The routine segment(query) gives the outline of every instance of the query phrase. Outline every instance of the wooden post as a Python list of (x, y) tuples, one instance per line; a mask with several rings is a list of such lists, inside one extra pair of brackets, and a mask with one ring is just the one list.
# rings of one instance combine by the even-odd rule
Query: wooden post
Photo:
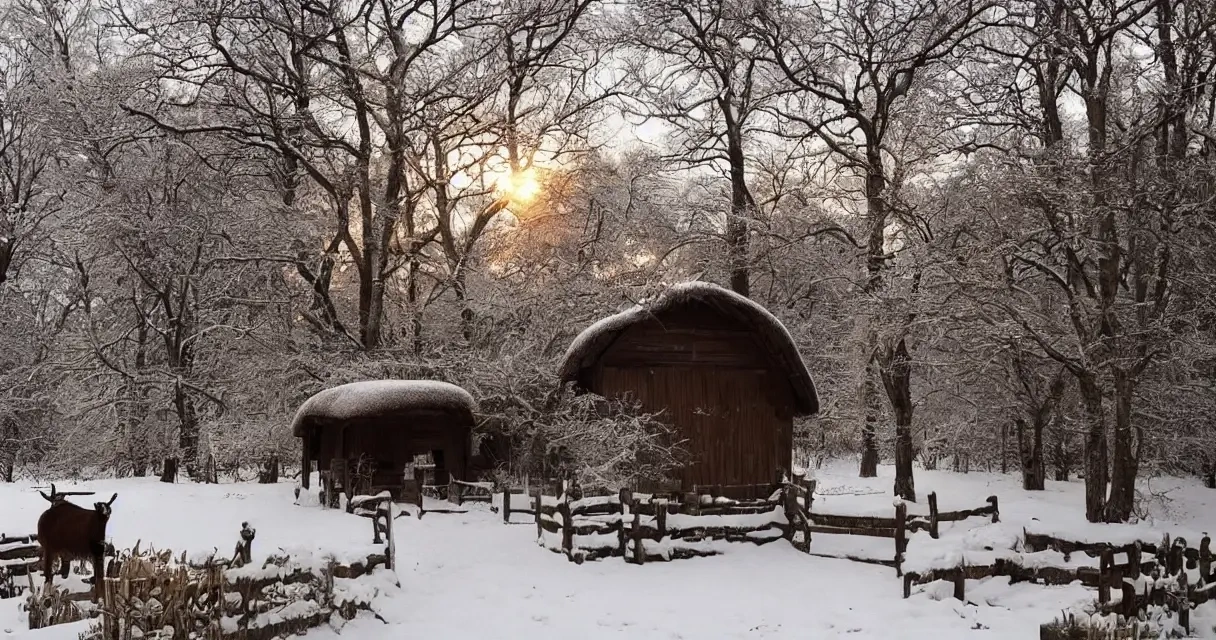
[(988, 497), (987, 500), (992, 509), (992, 522), (995, 523), (999, 522), (999, 510), (998, 497), (994, 495)]
[(965, 565), (961, 565), (953, 574), (953, 597), (958, 600), (965, 602), (965, 586), (966, 578)]
[(395, 570), (395, 542), (393, 534), (393, 501), (391, 497), (383, 501), (383, 508), (385, 512), (385, 535), (387, 539), (386, 560), (386, 568), (390, 570)]
[(788, 526), (784, 537), (792, 543), (795, 526), (798, 521), (797, 489), (798, 483), (783, 485), (782, 491), (784, 514), (787, 520)]
[(634, 560), (636, 564), (643, 564), (645, 561), (645, 553), (643, 547), (642, 537), (641, 514), (639, 508), (639, 503), (637, 499), (633, 499), (631, 503), (631, 508), (634, 517), (632, 534), (634, 545)]
[(1185, 561), (1184, 555), (1186, 547), (1186, 538), (1178, 537), (1173, 542), (1170, 548), (1167, 570), (1167, 576), (1172, 576), (1183, 572)]
[(1190, 635), (1190, 602), (1184, 597), (1179, 605), (1178, 618), (1179, 624), (1184, 630), (1185, 637)]
[(906, 573), (903, 577), (903, 598), (905, 599), (910, 598), (913, 581), (915, 574), (911, 573)]
[(906, 550), (906, 534), (907, 504), (902, 500), (899, 501), (895, 508), (895, 545), (896, 549), (895, 558), (895, 567), (897, 571), (897, 576), (902, 576), (902, 561), (904, 553)]
[(627, 488), (622, 488), (618, 494), (617, 513), (621, 514), (617, 522), (618, 549), (616, 554), (625, 559), (627, 551), (627, 542), (625, 522), (625, 507), (629, 502), (631, 494)]
[(1137, 602), (1137, 596), (1135, 587), (1131, 582), (1125, 581), (1121, 584), (1122, 596), (1122, 606), (1123, 614), (1131, 619), (1135, 617), (1138, 609)]
[(1098, 600), (1099, 604), (1108, 604), (1110, 601), (1110, 588), (1113, 578), (1112, 574), (1113, 558), (1113, 552), (1109, 547), (1102, 549), (1101, 553), (1098, 580)]
[(1206, 535), (1202, 538), (1199, 550), (1199, 558), (1198, 562), (1200, 577), (1206, 582), (1211, 582), (1212, 577), (1211, 572), (1212, 555), (1210, 547), (1211, 543), (1210, 537)]
[(651, 503), (655, 511), (656, 525), (658, 532), (658, 536), (661, 541), (667, 534), (666, 522), (667, 518), (667, 501), (664, 499), (656, 499), (652, 498)]
[(569, 559), (573, 560), (573, 525), (570, 507), (568, 501), (564, 499), (558, 503), (558, 510), (562, 518), (562, 549)]
[(251, 546), (256, 534), (256, 530), (250, 527), (248, 522), (242, 522), (240, 533), (240, 539), (237, 544), (234, 560), (239, 560), (241, 566), (251, 563)]
[(421, 519), (424, 514), (424, 500), (423, 481), (424, 479), (420, 470), (415, 467), (415, 478), (417, 487), (416, 498), (416, 505), (418, 509), (417, 519)]
[(931, 492), (928, 496), (928, 504), (930, 513), (929, 518), (929, 532), (932, 539), (939, 539), (939, 510), (937, 496), (935, 492)]
[(699, 508), (699, 496), (694, 492), (686, 492), (682, 494), (681, 503), (681, 512), (688, 515), (697, 515)]
[(460, 485), (455, 477), (451, 477), (449, 481), (448, 494), (448, 501), (458, 506), (462, 505), (461, 485)]
[(509, 486), (503, 490), (502, 508), (501, 506), (504, 524), (508, 524), (510, 521), (511, 505), (511, 490)]
[(806, 482), (805, 488), (806, 487), (805, 509), (806, 515), (809, 519), (811, 515), (813, 506), (814, 494), (817, 488), (817, 479), (811, 479)]
[(533, 489), (534, 493), (533, 496), (535, 509), (534, 512), (535, 521), (537, 532), (537, 541), (541, 540), (543, 537), (542, 512), (542, 496), (540, 487)]

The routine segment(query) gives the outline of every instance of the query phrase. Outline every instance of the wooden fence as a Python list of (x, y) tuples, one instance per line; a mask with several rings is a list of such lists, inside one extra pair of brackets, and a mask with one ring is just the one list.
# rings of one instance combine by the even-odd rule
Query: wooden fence
[[(1204, 535), (1198, 547), (1190, 547), (1185, 539), (1165, 536), (1160, 544), (1141, 542), (1117, 545), (1107, 543), (1071, 541), (1040, 534), (1024, 533), (1024, 547), (1030, 554), (1048, 551), (1060, 552), (1067, 562), (1073, 554), (1081, 553), (1098, 560), (1098, 566), (1059, 567), (1055, 566), (1026, 567), (1021, 557), (998, 559), (991, 565), (962, 566), (904, 575), (904, 597), (909, 597), (912, 584), (922, 584), (936, 580), (948, 580), (954, 584), (954, 598), (965, 600), (965, 580), (1007, 575), (1013, 581), (1031, 581), (1051, 585), (1069, 584), (1075, 581), (1098, 591), (1096, 606), (1097, 612), (1129, 619), (1144, 619), (1150, 611), (1174, 619), (1182, 629), (1190, 630), (1190, 611), (1195, 607), (1216, 598), (1210, 537)], [(1118, 601), (1111, 593), (1119, 593)]]
[[(56, 588), (46, 596), (33, 589), (27, 599), (30, 629), (83, 619), (92, 613), (102, 616), (94, 633), (106, 640), (187, 637), (209, 640), (261, 640), (301, 633), (326, 622), (334, 612), (349, 620), (358, 610), (369, 608), (374, 589), (351, 586), (347, 581), (361, 578), (379, 567), (392, 568), (392, 542), (382, 552), (372, 552), (361, 560), (346, 565), (326, 557), (300, 559), (280, 554), (272, 555), (259, 566), (251, 563), (255, 531), (244, 522), (231, 558), (211, 557), (199, 559), (175, 558), (167, 551), (132, 549), (121, 553), (107, 565), (99, 606), (92, 611), (76, 603), (91, 596)], [(376, 513), (391, 514), (391, 497), (383, 508), (380, 495), (362, 501)], [(386, 526), (373, 518), (374, 528)], [(386, 523), (391, 531), (391, 517)], [(27, 577), (33, 587), (32, 574)]]
[(609, 557), (619, 557), (636, 564), (718, 554), (714, 541), (765, 543), (788, 537), (789, 527), (782, 512), (780, 493), (768, 498), (734, 499), (720, 495), (691, 493), (662, 496), (638, 494), (624, 488), (616, 495), (575, 498), (577, 493), (565, 492), (560, 496), (545, 496), (536, 491), (530, 496), (539, 543), (577, 563)]
[[(511, 513), (526, 513), (534, 517), (539, 544), (576, 562), (619, 556), (632, 563), (715, 555), (721, 550), (716, 541), (764, 543), (783, 538), (805, 553), (879, 564), (896, 568), (900, 575), (910, 533), (922, 530), (937, 538), (940, 523), (982, 516), (999, 522), (999, 504), (994, 495), (984, 507), (948, 512), (938, 511), (936, 494), (929, 494), (929, 516), (910, 516), (902, 501), (894, 507), (893, 518), (813, 513), (815, 481), (797, 475), (792, 481), (779, 484), (697, 487), (695, 492), (676, 492), (660, 495), (635, 494), (624, 488), (615, 495), (583, 497), (577, 487), (559, 485), (553, 495), (544, 495), (539, 488), (526, 495), (505, 489), (500, 495), (504, 522), (510, 522)], [(818, 553), (812, 541), (814, 533), (872, 536), (893, 539), (893, 548), (890, 560)]]
[[(990, 517), (993, 523), (999, 522), (999, 502), (996, 496), (989, 496), (985, 507), (947, 512), (939, 512), (936, 492), (928, 495), (929, 516), (908, 515), (906, 503), (901, 500), (895, 501), (893, 517), (839, 515), (814, 512), (815, 480), (796, 475), (784, 488), (784, 504), (786, 517), (794, 534), (791, 540), (795, 547), (811, 555), (839, 558), (855, 561), (894, 567), (899, 575), (903, 575), (902, 565), (910, 534), (919, 531), (927, 531), (932, 538), (938, 538), (940, 523), (961, 521), (974, 517)], [(892, 555), (890, 560), (863, 557), (854, 555), (835, 555), (818, 552), (812, 542), (814, 533), (838, 535), (857, 535), (893, 539)]]
[(37, 569), (39, 563), (41, 551), (36, 535), (20, 536), (8, 536), (0, 533), (0, 599), (16, 597), (22, 594), (25, 589), (24, 581), (14, 579), (20, 576), (24, 576)]

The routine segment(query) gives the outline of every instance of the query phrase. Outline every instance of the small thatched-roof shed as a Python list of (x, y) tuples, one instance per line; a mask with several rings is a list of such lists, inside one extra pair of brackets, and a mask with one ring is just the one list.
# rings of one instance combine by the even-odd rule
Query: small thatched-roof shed
[(820, 406), (812, 378), (787, 330), (775, 316), (751, 300), (711, 283), (692, 282), (676, 285), (654, 299), (594, 323), (575, 338), (566, 353), (558, 373), (563, 382), (574, 382), (578, 388), (606, 396), (630, 396), (649, 412), (659, 412), (676, 427), (693, 459), (680, 476), (686, 490), (693, 485), (747, 485), (773, 482), (779, 472), (791, 470), (793, 417), (815, 414)]
[(344, 490), (351, 490), (350, 474), (361, 459), (374, 465), (371, 486), (360, 488), (372, 492), (388, 490), (396, 494), (405, 480), (403, 470), (418, 454), (433, 454), (438, 477), (452, 476), (464, 480), (469, 458), (476, 403), (471, 395), (462, 388), (445, 382), (413, 380), (379, 380), (345, 384), (319, 392), (301, 405), (293, 421), (293, 434), (302, 439), (303, 487), (308, 488), (308, 471), (314, 460), (322, 476)]

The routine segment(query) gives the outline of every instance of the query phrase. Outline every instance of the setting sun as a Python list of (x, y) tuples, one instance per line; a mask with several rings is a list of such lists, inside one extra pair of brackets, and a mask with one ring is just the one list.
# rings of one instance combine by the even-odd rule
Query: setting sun
[(495, 184), (497, 191), (515, 201), (523, 203), (534, 199), (538, 194), (541, 188), (534, 169), (529, 168), (520, 172), (512, 173), (499, 178)]

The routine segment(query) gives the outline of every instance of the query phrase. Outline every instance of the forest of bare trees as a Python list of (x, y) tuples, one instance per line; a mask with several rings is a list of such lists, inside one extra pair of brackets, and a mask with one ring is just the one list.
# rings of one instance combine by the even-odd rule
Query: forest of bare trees
[(896, 465), (895, 494), (916, 500), (915, 467), (1019, 473), (1027, 490), (1083, 476), (1088, 520), (1118, 522), (1138, 517), (1137, 479), (1163, 473), (1199, 476), (1216, 488), (1216, 3), (1197, 0), (0, 0), (0, 476), (151, 475), (169, 458), (200, 479), (206, 463), (236, 475), (269, 459), (295, 460), (289, 417), (309, 394), (338, 383), (378, 377), (439, 378), (467, 387), (481, 403), (481, 437), (514, 438), (513, 474), (560, 457), (599, 480), (661, 469), (670, 452), (626, 406), (614, 418), (559, 389), (554, 365), (579, 329), (676, 281), (715, 281), (763, 304), (786, 323), (822, 391), (822, 412), (798, 427), (796, 447), (802, 464), (851, 455), (869, 477), (883, 459)]

